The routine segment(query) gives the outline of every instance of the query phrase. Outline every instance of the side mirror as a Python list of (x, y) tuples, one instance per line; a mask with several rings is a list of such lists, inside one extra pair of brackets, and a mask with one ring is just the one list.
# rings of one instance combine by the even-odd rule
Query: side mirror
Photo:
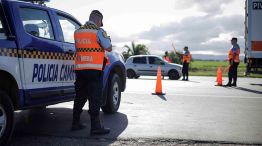
[(160, 62), (161, 65), (165, 65), (165, 63), (164, 62)]

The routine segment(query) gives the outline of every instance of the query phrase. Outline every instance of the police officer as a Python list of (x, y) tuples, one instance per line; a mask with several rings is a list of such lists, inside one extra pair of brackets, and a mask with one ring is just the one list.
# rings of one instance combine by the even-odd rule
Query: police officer
[(182, 80), (184, 81), (188, 81), (188, 75), (189, 65), (191, 58), (191, 54), (190, 54), (188, 46), (185, 46), (184, 49), (183, 57), (182, 60), (183, 66), (182, 70), (183, 78)]
[[(237, 42), (237, 38), (232, 38), (231, 42), (232, 46), (232, 47), (229, 52), (228, 57), (228, 61), (230, 66), (229, 69), (228, 76), (229, 80), (227, 84), (225, 85), (228, 87), (234, 86), (235, 88), (237, 85), (237, 71), (240, 60), (239, 58), (240, 52), (240, 48)], [(232, 81), (233, 79), (233, 83), (232, 85)]]
[(168, 55), (168, 51), (166, 51), (164, 56), (163, 59), (170, 63), (171, 63), (171, 60), (169, 56)]
[(75, 38), (76, 50), (77, 48), (75, 61), (76, 67), (75, 66), (76, 77), (75, 88), (76, 92), (76, 96), (74, 101), (73, 114), (72, 130), (79, 130), (85, 128), (85, 125), (80, 122), (80, 114), (82, 113), (82, 109), (88, 98), (89, 104), (89, 113), (91, 121), (91, 135), (102, 134), (106, 134), (110, 133), (110, 129), (103, 127), (101, 123), (99, 114), (102, 103), (102, 83), (103, 71), (105, 64), (105, 51), (112, 51), (111, 39), (102, 28), (100, 28), (103, 24), (103, 17), (102, 13), (97, 10), (93, 10), (90, 15), (88, 23), (87, 22), (77, 30), (76, 29), (74, 36)]

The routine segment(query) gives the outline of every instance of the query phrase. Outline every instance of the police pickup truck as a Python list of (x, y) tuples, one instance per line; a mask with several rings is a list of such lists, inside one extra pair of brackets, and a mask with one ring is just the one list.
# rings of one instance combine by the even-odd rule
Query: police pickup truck
[[(11, 0), (0, 0), (0, 145), (3, 145), (10, 139), (14, 125), (14, 111), (26, 109), (41, 106), (45, 106), (63, 102), (73, 100), (75, 95), (74, 84), (75, 80), (74, 67), (74, 60), (75, 48), (73, 35), (75, 30), (80, 27), (81, 23), (68, 13), (45, 6), (42, 2), (26, 2)], [(119, 54), (114, 52), (106, 54), (111, 63), (105, 67), (103, 79), (103, 93), (105, 104), (102, 108), (103, 112), (108, 113), (116, 113), (120, 105), (121, 93), (125, 90), (126, 78), (126, 73), (123, 61)]]

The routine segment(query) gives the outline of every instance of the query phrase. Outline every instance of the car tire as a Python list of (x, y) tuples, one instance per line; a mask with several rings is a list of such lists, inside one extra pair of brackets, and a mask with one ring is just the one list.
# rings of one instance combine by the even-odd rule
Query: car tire
[(137, 79), (141, 76), (136, 76), (133, 78)]
[(121, 83), (120, 78), (118, 74), (113, 74), (111, 77), (110, 82), (109, 80), (108, 93), (107, 98), (106, 105), (102, 107), (102, 111), (107, 114), (112, 114), (117, 112), (120, 106), (121, 96)]
[(14, 121), (14, 108), (12, 102), (9, 97), (6, 93), (0, 90), (0, 145), (8, 145), (10, 139), (13, 131)]
[(170, 80), (177, 80), (181, 77), (180, 76), (177, 70), (173, 70), (169, 71), (168, 75)]
[(127, 75), (128, 79), (132, 79), (135, 78), (136, 74), (135, 71), (132, 70), (132, 69), (128, 69), (130, 70), (127, 70)]

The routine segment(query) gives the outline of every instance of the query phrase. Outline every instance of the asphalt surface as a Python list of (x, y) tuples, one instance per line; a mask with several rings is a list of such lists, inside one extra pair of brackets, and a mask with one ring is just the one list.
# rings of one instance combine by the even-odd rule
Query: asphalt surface
[(39, 109), (20, 111), (16, 113), (16, 125), (12, 141), (12, 145), (27, 145), (31, 146), (52, 145), (182, 145), (189, 144), (187, 145), (234, 144), (262, 144), (262, 79), (250, 78), (239, 78), (238, 88), (228, 88), (215, 86), (215, 77), (190, 77), (190, 81), (172, 81), (167, 79), (163, 80), (163, 91), (167, 94), (163, 96), (158, 96), (150, 94), (155, 91), (155, 77), (143, 77), (138, 79), (127, 80), (127, 89), (122, 95), (121, 106), (118, 113), (111, 115), (105, 115), (101, 112), (105, 126), (111, 128), (111, 134), (99, 137), (93, 137), (89, 136), (90, 124), (89, 117), (86, 111), (88, 110), (88, 103), (85, 107), (85, 111), (82, 115), (82, 121), (87, 123), (88, 127), (84, 130), (75, 132), (70, 131), (72, 118), (72, 111), (73, 103), (70, 102), (49, 106), (45, 109)]

